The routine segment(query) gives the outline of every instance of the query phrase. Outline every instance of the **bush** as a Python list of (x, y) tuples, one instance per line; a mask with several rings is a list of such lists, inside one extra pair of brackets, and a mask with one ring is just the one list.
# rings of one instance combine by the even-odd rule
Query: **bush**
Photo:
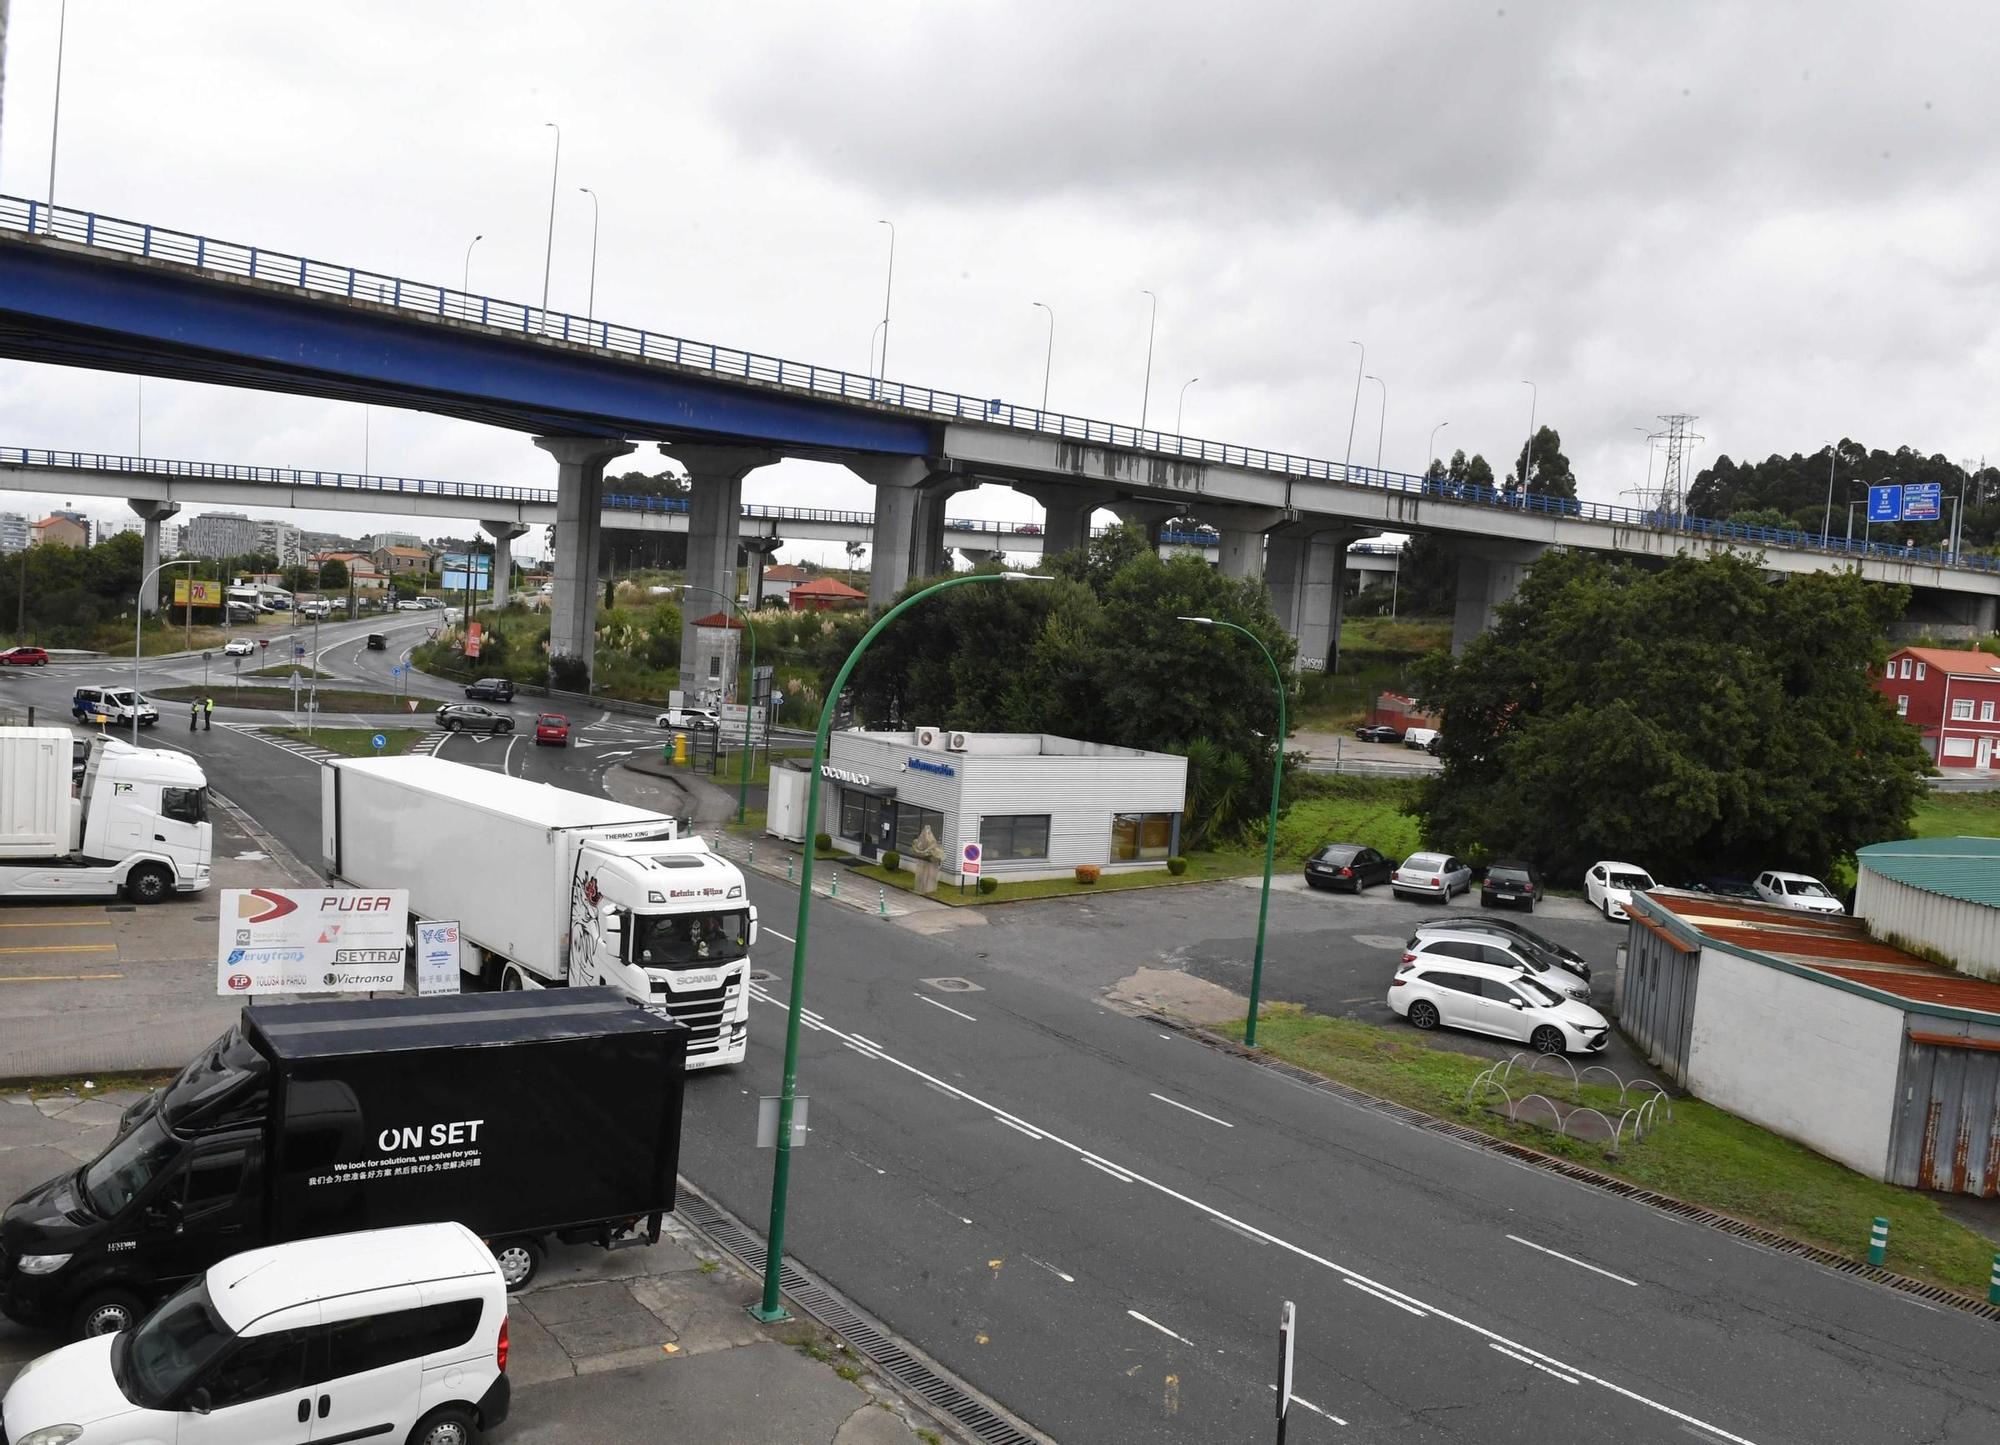
[(882, 855), (882, 865), (887, 871), (894, 872), (900, 871), (901, 858), (899, 852), (894, 850), (887, 850)]
[(977, 886), (978, 890), (981, 894), (990, 895), (996, 892), (999, 886), (999, 879), (983, 874), (979, 879)]
[(1176, 855), (1169, 857), (1165, 862), (1170, 875), (1177, 877), (1184, 875), (1188, 866), (1188, 860), (1183, 856)]
[(833, 851), (833, 840), (831, 834), (824, 832), (820, 832), (815, 835), (815, 850), (820, 853), (827, 853)]
[(1075, 876), (1078, 883), (1085, 885), (1094, 885), (1100, 877), (1101, 871), (1099, 865), (1077, 865), (1075, 869)]
[(589, 685), (589, 668), (584, 658), (568, 655), (558, 655), (550, 659), (548, 667), (549, 685), (556, 690), (580, 693), (587, 692)]

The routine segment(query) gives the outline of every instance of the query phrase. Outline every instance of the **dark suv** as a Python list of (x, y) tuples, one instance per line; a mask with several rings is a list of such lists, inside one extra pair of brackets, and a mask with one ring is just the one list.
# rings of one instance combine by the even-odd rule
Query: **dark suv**
[(1530, 913), (1544, 895), (1543, 880), (1537, 869), (1529, 863), (1516, 860), (1501, 860), (1490, 865), (1480, 887), (1481, 906), (1491, 908), (1503, 903), (1518, 905)]
[(511, 702), (515, 696), (515, 685), (511, 679), (489, 677), (479, 679), (465, 686), (464, 695), (468, 700), (488, 702)]

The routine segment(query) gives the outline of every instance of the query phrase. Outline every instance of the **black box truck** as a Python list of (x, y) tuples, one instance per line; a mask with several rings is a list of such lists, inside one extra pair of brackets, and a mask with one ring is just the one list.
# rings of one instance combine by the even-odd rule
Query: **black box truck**
[(0, 1309), (19, 1324), (96, 1335), (125, 1328), (152, 1302), (224, 1258), (253, 1247), (306, 1237), (416, 1223), (460, 1221), (489, 1242), (512, 1289), (527, 1284), (549, 1239), (611, 1247), (657, 1242), (662, 1216), (674, 1206), (688, 1029), (663, 1010), (635, 1005), (609, 987), (255, 1006), (174, 1080), (125, 1111), (117, 1137), (92, 1164), (39, 1185), (0, 1214)]

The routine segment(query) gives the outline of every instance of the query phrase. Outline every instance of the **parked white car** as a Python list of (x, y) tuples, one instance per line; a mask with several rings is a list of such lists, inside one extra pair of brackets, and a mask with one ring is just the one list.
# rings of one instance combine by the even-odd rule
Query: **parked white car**
[(1453, 894), (1469, 892), (1472, 881), (1472, 869), (1459, 858), (1439, 853), (1418, 853), (1406, 858), (1390, 876), (1391, 892), (1397, 897), (1430, 897), (1448, 904)]
[(252, 640), (245, 638), (235, 638), (226, 643), (223, 651), (225, 656), (234, 657), (245, 657), (253, 655), (256, 650), (256, 645)]
[(499, 1265), (476, 1235), (459, 1223), (441, 1223), (323, 1237), (248, 1251), (217, 1264), (154, 1309), (127, 1332), (93, 1337), (40, 1357), (21, 1369), (0, 1404), (0, 1434), (19, 1445), (107, 1445), (196, 1440), (232, 1445), (307, 1439), (408, 1441), (410, 1445), (469, 1445), (508, 1415), (506, 1294)]
[(1419, 727), (1406, 730), (1403, 737), (1404, 747), (1419, 750), (1427, 750), (1429, 746), (1439, 735), (1438, 729)]
[(1591, 992), (1589, 982), (1544, 957), (1523, 941), (1478, 930), (1455, 930), (1440, 921), (1421, 928), (1407, 944), (1402, 961), (1407, 964), (1426, 958), (1449, 958), (1513, 969), (1563, 996), (1588, 1002)]
[(1444, 1025), (1526, 1043), (1540, 1053), (1593, 1053), (1604, 1049), (1610, 1027), (1604, 1017), (1587, 1003), (1564, 997), (1514, 968), (1438, 955), (1423, 955), (1400, 965), (1387, 993), (1390, 1008), (1420, 1029), (1429, 1030)]
[(720, 730), (719, 714), (707, 708), (681, 708), (661, 712), (656, 718), (656, 726), (668, 729)]
[(1627, 919), (1627, 907), (1633, 893), (1650, 891), (1659, 885), (1643, 868), (1627, 863), (1615, 861), (1600, 861), (1592, 866), (1585, 874), (1586, 893), (1589, 903), (1611, 921)]
[(1832, 914), (1844, 914), (1845, 910), (1837, 896), (1822, 882), (1808, 875), (1783, 871), (1766, 871), (1758, 875), (1752, 886), (1759, 897), (1765, 901), (1793, 910)]

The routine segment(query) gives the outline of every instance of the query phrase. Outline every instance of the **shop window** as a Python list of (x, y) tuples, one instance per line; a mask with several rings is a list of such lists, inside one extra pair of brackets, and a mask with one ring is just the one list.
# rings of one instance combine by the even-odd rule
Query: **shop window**
[(1050, 815), (1006, 815), (981, 818), (980, 839), (985, 861), (994, 862), (1013, 860), (1046, 859), (1048, 854)]
[(942, 845), (945, 836), (943, 815), (941, 811), (919, 807), (904, 801), (899, 806), (897, 812), (896, 845), (899, 851), (908, 853), (927, 826)]
[(1166, 858), (1171, 851), (1172, 829), (1172, 815), (1168, 813), (1123, 813), (1114, 815), (1112, 822), (1110, 857), (1112, 861), (1131, 861)]

